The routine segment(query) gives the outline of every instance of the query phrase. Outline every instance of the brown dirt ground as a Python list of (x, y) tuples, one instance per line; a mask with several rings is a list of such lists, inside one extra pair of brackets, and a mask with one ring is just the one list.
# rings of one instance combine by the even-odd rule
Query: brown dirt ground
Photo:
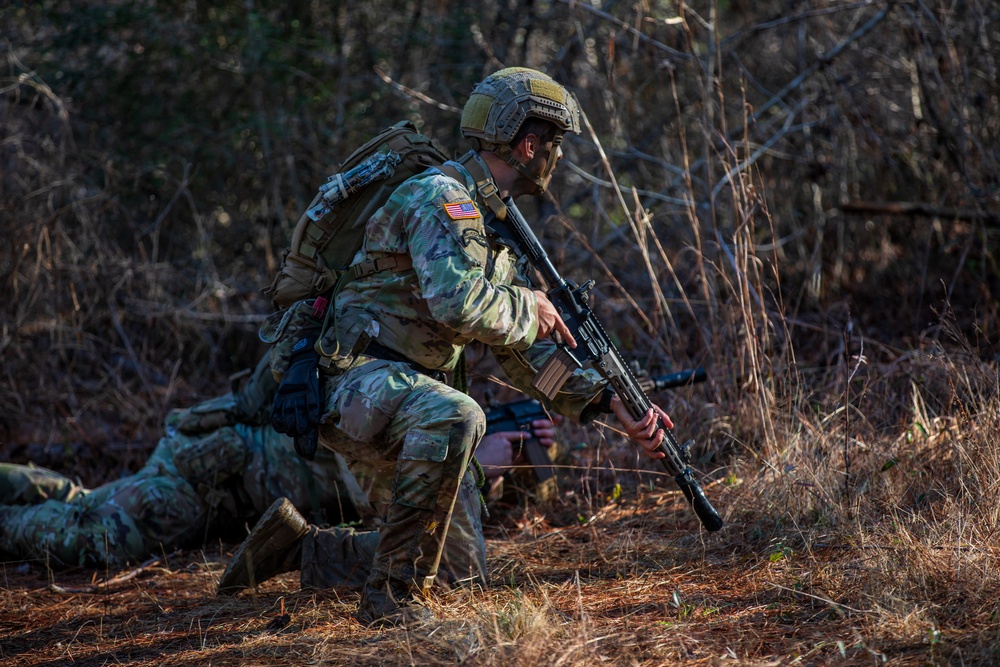
[(724, 534), (700, 534), (673, 493), (651, 494), (605, 506), (588, 519), (579, 517), (559, 528), (533, 510), (490, 526), (490, 590), (445, 592), (429, 602), (440, 621), (424, 628), (377, 630), (365, 628), (351, 616), (359, 594), (349, 587), (313, 592), (299, 591), (296, 574), (286, 574), (236, 598), (215, 598), (214, 588), (234, 545), (171, 554), (127, 573), (47, 572), (41, 567), (10, 563), (0, 566), (0, 664), (25, 666), (82, 665), (493, 664), (772, 665), (950, 664), (949, 656), (975, 654), (975, 638), (948, 630), (946, 647), (909, 628), (880, 628), (876, 609), (850, 590), (853, 575), (863, 571), (866, 555), (859, 550), (832, 547), (785, 553), (782, 558), (735, 549)]

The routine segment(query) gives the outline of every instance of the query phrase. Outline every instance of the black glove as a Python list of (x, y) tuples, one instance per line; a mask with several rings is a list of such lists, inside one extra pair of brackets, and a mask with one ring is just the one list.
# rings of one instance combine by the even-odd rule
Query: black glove
[[(271, 415), (271, 422), (276, 431), (292, 436), (296, 439), (296, 450), (310, 460), (315, 453), (316, 430), (321, 414), (321, 396), (318, 366), (319, 355), (314, 351), (312, 339), (302, 339), (294, 346), (289, 368), (285, 373), (274, 397)], [(299, 438), (304, 436), (305, 441), (300, 452)]]
[(315, 459), (318, 443), (318, 430), (314, 427), (304, 434), (294, 437), (293, 442), (295, 450), (302, 458), (311, 461)]

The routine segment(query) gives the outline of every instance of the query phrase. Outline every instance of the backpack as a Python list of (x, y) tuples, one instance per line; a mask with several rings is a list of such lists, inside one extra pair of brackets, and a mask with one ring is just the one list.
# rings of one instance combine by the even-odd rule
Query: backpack
[[(271, 297), (278, 308), (285, 308), (298, 301), (322, 295), (331, 290), (350, 265), (361, 246), (367, 220), (379, 209), (402, 182), (432, 166), (439, 166), (449, 159), (429, 138), (419, 133), (412, 122), (402, 121), (381, 131), (352, 153), (340, 166), (340, 171), (329, 178), (295, 226), (290, 245), (283, 258), (281, 267), (270, 286), (261, 291)], [(352, 170), (356, 170), (352, 178), (346, 178)]]

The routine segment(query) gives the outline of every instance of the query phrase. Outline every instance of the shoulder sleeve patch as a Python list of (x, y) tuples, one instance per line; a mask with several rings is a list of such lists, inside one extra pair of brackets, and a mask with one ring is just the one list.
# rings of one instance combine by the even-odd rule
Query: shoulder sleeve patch
[(479, 211), (471, 199), (466, 201), (448, 202), (444, 203), (443, 207), (448, 216), (453, 220), (458, 220), (471, 219), (481, 217)]

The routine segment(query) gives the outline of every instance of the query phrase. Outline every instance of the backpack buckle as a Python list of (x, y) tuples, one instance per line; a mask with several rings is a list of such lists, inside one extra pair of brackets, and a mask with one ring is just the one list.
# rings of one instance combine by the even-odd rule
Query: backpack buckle
[(493, 196), (497, 195), (499, 191), (495, 183), (491, 180), (486, 180), (478, 183), (477, 188), (480, 194), (484, 199), (488, 199)]

